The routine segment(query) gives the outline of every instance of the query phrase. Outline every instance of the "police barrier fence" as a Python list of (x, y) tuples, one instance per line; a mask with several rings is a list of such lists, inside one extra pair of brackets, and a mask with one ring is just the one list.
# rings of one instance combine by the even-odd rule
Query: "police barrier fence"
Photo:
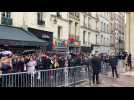
[(54, 69), (44, 70), (40, 70), (32, 72), (24, 72), (14, 73), (4, 74), (0, 74), (0, 86), (3, 87), (69, 87), (73, 86), (73, 87), (80, 82), (88, 80), (91, 81), (92, 70), (91, 69), (89, 66), (77, 66), (75, 67), (67, 67)]

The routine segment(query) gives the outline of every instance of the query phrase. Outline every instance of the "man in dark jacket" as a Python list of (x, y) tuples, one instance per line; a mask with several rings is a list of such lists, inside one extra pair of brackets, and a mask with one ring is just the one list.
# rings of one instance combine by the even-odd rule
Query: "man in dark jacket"
[(59, 62), (59, 68), (61, 68), (65, 67), (65, 59), (63, 57), (59, 57), (58, 64)]
[(46, 70), (50, 69), (51, 63), (51, 61), (48, 56), (44, 56), (46, 57), (42, 57), (42, 64), (44, 68), (42, 69)]
[(93, 84), (95, 84), (95, 80), (96, 80), (96, 84), (97, 84), (101, 83), (99, 81), (99, 75), (101, 67), (101, 59), (100, 58), (96, 53), (91, 60), (91, 63), (93, 71), (93, 75), (92, 80), (93, 78)]
[(110, 59), (110, 64), (111, 64), (113, 79), (116, 73), (116, 76), (118, 79), (119, 75), (118, 77), (117, 66), (118, 60), (117, 56), (113, 55), (112, 55)]
[(130, 68), (131, 71), (132, 69), (132, 64), (131, 59), (132, 61), (131, 57), (131, 54), (129, 54), (127, 61), (128, 59), (128, 65)]

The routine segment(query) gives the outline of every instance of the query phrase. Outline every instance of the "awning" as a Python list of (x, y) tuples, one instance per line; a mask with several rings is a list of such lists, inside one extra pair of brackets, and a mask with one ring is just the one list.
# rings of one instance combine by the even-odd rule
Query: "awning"
[(49, 43), (46, 41), (42, 40), (38, 38), (34, 35), (28, 31), (25, 30), (21, 28), (18, 28), (9, 26), (5, 26), (1, 25), (0, 28), (0, 45), (9, 45), (18, 46), (16, 45), (21, 46), (39, 46), (37, 47), (43, 46), (45, 46)]

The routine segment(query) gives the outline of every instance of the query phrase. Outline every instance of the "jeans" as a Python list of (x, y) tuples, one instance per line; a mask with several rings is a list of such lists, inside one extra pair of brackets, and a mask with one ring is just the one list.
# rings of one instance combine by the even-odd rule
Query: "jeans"
[(99, 81), (99, 73), (94, 73), (93, 71), (93, 84), (95, 84), (95, 80), (98, 85)]
[(118, 78), (118, 74), (117, 69), (116, 67), (112, 67), (112, 73), (113, 79), (116, 74), (116, 78)]

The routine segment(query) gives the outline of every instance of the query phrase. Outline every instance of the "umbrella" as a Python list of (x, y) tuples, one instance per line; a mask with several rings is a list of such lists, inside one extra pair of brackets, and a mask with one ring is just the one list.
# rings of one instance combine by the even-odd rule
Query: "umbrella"
[(3, 55), (11, 55), (14, 54), (10, 51), (2, 51), (0, 54)]
[(21, 54), (23, 55), (27, 55), (32, 54), (36, 52), (35, 50), (26, 50)]

